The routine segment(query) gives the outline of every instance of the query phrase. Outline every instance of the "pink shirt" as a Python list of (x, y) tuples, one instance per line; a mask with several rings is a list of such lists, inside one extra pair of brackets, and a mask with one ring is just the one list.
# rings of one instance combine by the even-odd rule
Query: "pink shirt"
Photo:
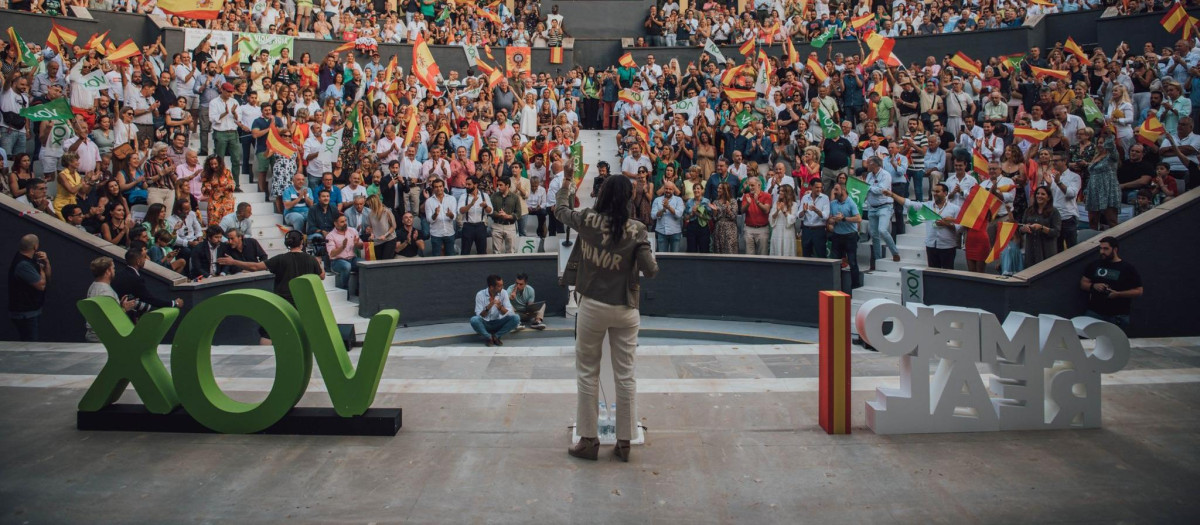
[[(353, 227), (347, 227), (345, 232), (340, 232), (335, 228), (326, 235), (331, 258), (350, 260), (355, 258), (355, 251), (354, 247), (357, 243), (359, 239), (359, 234)], [(335, 247), (340, 248), (340, 252), (334, 253)]]

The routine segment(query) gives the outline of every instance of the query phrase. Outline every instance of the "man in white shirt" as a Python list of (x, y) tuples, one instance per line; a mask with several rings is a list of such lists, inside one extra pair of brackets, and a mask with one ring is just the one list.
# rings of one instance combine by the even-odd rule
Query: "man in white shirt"
[[(26, 144), (31, 135), (31, 122), (22, 118), (24, 122), (19, 126), (10, 125), (7, 118), (0, 121), (0, 147), (11, 157), (26, 151)], [(22, 76), (17, 76), (10, 87), (0, 94), (0, 110), (7, 114), (18, 114), (21, 110), (29, 107), (30, 101), (27, 91), (27, 80)]]
[(1002, 174), (999, 162), (991, 161), (988, 166), (989, 176), (980, 183), (981, 188), (990, 192), (998, 198), (1002, 200), (1003, 204), (994, 216), (1000, 218), (1008, 217), (1012, 210), (1012, 204), (1015, 198), (1016, 190), (1015, 184), (1012, 179)]
[(318, 123), (311, 123), (309, 127), (309, 136), (303, 144), (303, 154), (307, 162), (305, 171), (310, 189), (319, 187), (324, 173), (331, 171), (331, 162), (326, 159), (322, 159), (321, 153), (324, 148), (323, 126)]
[(1060, 152), (1054, 154), (1052, 173), (1048, 173), (1041, 181), (1035, 181), (1036, 185), (1046, 186), (1050, 188), (1054, 206), (1060, 215), (1061, 221), (1059, 240), (1060, 249), (1069, 248), (1077, 244), (1077, 237), (1078, 221), (1080, 216), (1076, 198), (1081, 187), (1081, 177), (1068, 168), (1068, 153)]
[(428, 182), (434, 178), (447, 182), (451, 174), (451, 167), (449, 161), (443, 157), (443, 149), (439, 146), (435, 146), (430, 151), (430, 158), (423, 163), (421, 170), (422, 181)]
[(416, 160), (417, 145), (408, 145), (405, 149), (405, 155), (400, 161), (399, 172), (398, 174), (409, 187), (408, 191), (405, 196), (405, 209), (413, 212), (416, 217), (422, 194), (422, 163)]
[(454, 197), (445, 193), (445, 181), (442, 177), (432, 180), (432, 194), (425, 202), (425, 219), (428, 224), (433, 256), (451, 256), (456, 255), (454, 246), (455, 226), (454, 219), (458, 210), (457, 204)]
[(236, 186), (235, 191), (240, 192), (240, 169), (242, 150), (238, 135), (238, 125), (236, 114), (239, 104), (232, 97), (234, 86), (227, 82), (221, 85), (221, 95), (209, 103), (209, 118), (212, 124), (214, 143), (214, 148), (211, 156), (222, 158), (227, 156), (231, 159), (224, 164), (230, 169)]
[(86, 121), (83, 116), (76, 116), (73, 123), (76, 134), (66, 139), (63, 144), (64, 152), (75, 152), (79, 157), (79, 173), (84, 174), (92, 174), (96, 169), (101, 159), (97, 144), (90, 139), (86, 133), (87, 127)]
[(501, 277), (495, 274), (487, 276), (487, 287), (477, 293), (475, 300), (474, 316), (469, 320), (474, 331), (486, 340), (485, 344), (489, 347), (496, 345), (504, 345), (500, 338), (516, 329), (521, 320), (514, 311), (508, 294), (504, 292), (504, 285)]
[(983, 126), (983, 136), (976, 144), (977, 148), (984, 157), (990, 161), (1000, 162), (1005, 148), (1004, 140), (998, 136), (994, 134), (994, 124), (990, 121), (984, 121)]
[(925, 221), (927, 231), (925, 240), (927, 257), (927, 265), (932, 268), (949, 269), (954, 269), (959, 236), (962, 227), (955, 222), (960, 208), (947, 200), (946, 185), (942, 183), (935, 183), (931, 187), (932, 202), (920, 202), (907, 199), (902, 196), (887, 192), (892, 197), (902, 204), (906, 210), (927, 207), (941, 218), (931, 221)]
[(488, 240), (486, 217), (491, 214), (493, 209), (491, 200), (489, 195), (479, 189), (477, 177), (468, 177), (465, 184), (466, 192), (462, 198), (456, 200), (459, 205), (458, 212), (462, 215), (461, 242), (460, 255), (470, 255), (473, 247), (476, 254), (487, 255), (487, 238)]
[(155, 85), (149, 79), (145, 79), (139, 89), (126, 95), (125, 105), (133, 109), (134, 113), (133, 123), (138, 124), (138, 140), (153, 140), (155, 131), (154, 118), (158, 115), (159, 103), (153, 96)]
[(786, 174), (786, 168), (783, 162), (778, 162), (768, 174), (767, 183), (767, 191), (772, 197), (772, 204), (777, 203), (782, 186), (791, 186), (795, 194), (799, 194), (800, 190), (797, 186), (795, 180), (792, 176)]
[(819, 177), (810, 180), (808, 192), (804, 194), (799, 203), (801, 224), (802, 252), (802, 257), (827, 258), (827, 234), (826, 223), (830, 213), (830, 206), (829, 197), (823, 193), (823, 183)]
[(727, 173), (732, 174), (737, 176), (739, 180), (745, 180), (748, 173), (748, 165), (743, 162), (743, 153), (739, 150), (735, 150), (732, 154), (732, 160), (727, 169)]
[[(630, 153), (622, 162), (622, 174), (630, 178), (635, 178), (639, 167), (645, 167), (648, 171), (652, 171), (652, 167), (650, 159), (642, 154), (642, 146), (638, 143), (634, 143), (630, 148)], [(557, 195), (551, 191), (550, 195)]]
[(967, 172), (967, 163), (962, 159), (957, 158), (953, 160), (954, 172), (948, 175), (944, 181), (947, 186), (948, 193), (947, 197), (950, 202), (956, 206), (961, 207), (970, 191), (976, 185), (976, 180), (971, 174)]
[(1070, 114), (1065, 105), (1058, 105), (1053, 108), (1054, 116), (1062, 125), (1062, 130), (1064, 135), (1072, 146), (1076, 145), (1078, 140), (1077, 132), (1081, 129), (1087, 126), (1083, 119), (1077, 115)]
[(397, 136), (395, 127), (392, 123), (385, 126), (384, 136), (379, 139), (376, 144), (375, 151), (381, 165), (386, 165), (393, 161), (398, 161), (404, 151), (403, 142), (403, 138)]

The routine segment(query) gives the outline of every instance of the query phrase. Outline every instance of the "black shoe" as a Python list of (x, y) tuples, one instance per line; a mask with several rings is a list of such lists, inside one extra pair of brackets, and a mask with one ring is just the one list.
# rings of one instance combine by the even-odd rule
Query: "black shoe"
[(240, 187), (236, 187), (234, 191), (234, 192), (238, 193), (242, 193), (243, 191)]
[(598, 458), (599, 442), (598, 438), (591, 438), (581, 437), (578, 443), (568, 449), (568, 454), (573, 457), (595, 461)]
[(502, 340), (498, 337), (493, 337), (493, 343), (497, 346), (503, 346), (503, 344)]

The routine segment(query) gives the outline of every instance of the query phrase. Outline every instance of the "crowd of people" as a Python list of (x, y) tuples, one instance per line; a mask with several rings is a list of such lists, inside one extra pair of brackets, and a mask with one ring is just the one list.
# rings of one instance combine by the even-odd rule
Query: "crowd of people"
[[(931, 265), (952, 268), (961, 248), (972, 271), (985, 271), (999, 222), (1018, 223), (1018, 235), (994, 270), (1012, 273), (1073, 245), (1085, 220), (1093, 231), (1113, 227), (1123, 205), (1138, 214), (1194, 186), (1200, 138), (1192, 129), (1200, 107), (1200, 49), (1188, 38), (1166, 48), (1069, 49), (1064, 43), (1018, 55), (981, 58), (966, 66), (949, 54), (906, 66), (828, 53), (814, 61), (725, 57), (724, 63), (699, 48), (693, 63), (626, 62), (492, 80), (478, 70), (450, 71), (433, 86), (390, 66), (378, 52), (331, 52), (319, 61), (266, 50), (225, 69), (206, 41), (185, 52), (169, 53), (159, 40), (143, 46), (140, 54), (113, 64), (104, 48), (82, 47), (82, 40), (59, 51), (30, 42), (27, 57), (10, 43), (3, 48), (0, 141), (6, 166), (0, 190), (116, 245), (144, 244), (149, 260), (195, 279), (238, 273), (267, 261), (267, 251), (254, 239), (253, 206), (237, 197), (244, 191), (262, 191), (282, 217), (280, 229), (302, 232), (345, 287), (359, 260), (514, 251), (518, 236), (552, 236), (565, 230), (551, 211), (581, 129), (618, 129), (619, 157), (595, 166), (596, 188), (609, 176), (622, 175), (633, 181), (632, 217), (654, 232), (657, 250), (843, 258), (860, 282), (856, 248), (866, 235), (872, 243), (872, 259), (900, 256), (893, 236), (904, 231), (909, 209), (932, 208), (942, 218), (925, 222)], [(904, 17), (908, 4), (858, 6), (818, 1), (809, 6), (840, 21), (861, 11), (878, 14), (865, 28), (848, 30), (856, 38)], [(952, 220), (976, 184), (1003, 202), (984, 229), (964, 228)], [(29, 121), (20, 110), (62, 99), (70, 103), (71, 118)], [(518, 22), (564, 26), (561, 16), (517, 2)], [(778, 11), (755, 1), (737, 20), (767, 28)], [(469, 3), (420, 2), (420, 10), (451, 8), (447, 24), (460, 12), (492, 20)], [(723, 2), (701, 2), (688, 10), (721, 17)], [(669, 0), (650, 17), (680, 16), (678, 4)], [(1150, 115), (1162, 124), (1162, 134), (1139, 132)], [(955, 23), (984, 18), (966, 5)], [(336, 155), (323, 151), (328, 136), (342, 138)], [(341, 19), (356, 12), (357, 4), (336, 11)], [(278, 19), (306, 27), (303, 16)], [(1026, 13), (1018, 2), (997, 7)], [(228, 10), (245, 9), (245, 2), (227, 2)], [(255, 188), (241, 187), (246, 172)], [(269, 147), (273, 138), (291, 147)]]

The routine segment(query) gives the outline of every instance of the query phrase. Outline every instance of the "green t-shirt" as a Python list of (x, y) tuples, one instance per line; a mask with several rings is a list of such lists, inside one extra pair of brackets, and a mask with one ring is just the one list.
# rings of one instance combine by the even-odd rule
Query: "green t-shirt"
[(882, 96), (877, 106), (876, 116), (878, 126), (882, 128), (890, 126), (891, 124), (895, 104), (893, 100), (890, 96)]
[[(526, 284), (523, 291), (517, 294), (510, 300), (515, 310), (519, 311), (523, 311), (531, 304), (535, 301), (535, 291), (531, 285)], [(506, 293), (512, 294), (514, 292), (516, 284), (515, 283), (506, 288)]]

